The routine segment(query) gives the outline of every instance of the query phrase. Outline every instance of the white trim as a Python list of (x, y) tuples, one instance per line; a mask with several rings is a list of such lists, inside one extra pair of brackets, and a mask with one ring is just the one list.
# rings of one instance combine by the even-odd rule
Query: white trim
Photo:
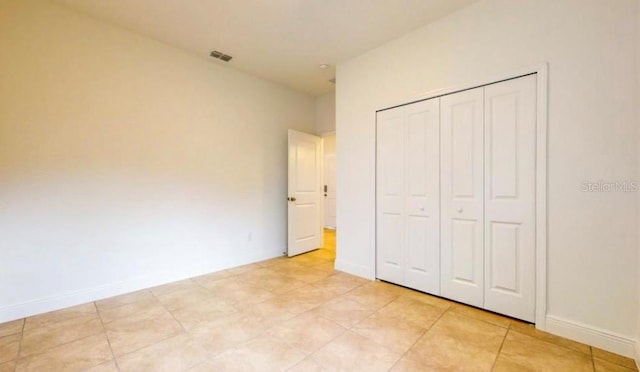
[(86, 290), (70, 291), (54, 296), (49, 296), (21, 303), (0, 307), (0, 323), (6, 322), (44, 313), (104, 299), (115, 296), (150, 288), (161, 285), (191, 278), (235, 267), (262, 261), (277, 257), (283, 257), (279, 255), (275, 256), (272, 253), (268, 255), (263, 254), (247, 256), (241, 259), (210, 267), (203, 270), (174, 273), (165, 277), (149, 276), (141, 276), (114, 283), (97, 286)]
[(536, 126), (537, 130), (536, 145), (536, 312), (535, 316), (536, 328), (542, 330), (546, 330), (547, 292), (547, 175), (547, 170), (548, 106), (548, 65), (544, 62), (535, 69), (537, 76), (537, 121)]
[[(326, 193), (324, 188), (327, 184), (325, 177), (325, 169), (327, 158), (332, 157), (335, 159), (337, 159), (336, 153), (328, 154), (324, 153), (325, 149), (324, 144), (324, 138), (323, 136), (322, 147), (322, 173), (321, 192), (324, 196), (322, 199), (323, 208), (322, 223), (324, 229), (336, 230), (337, 226), (337, 218), (336, 216), (335, 226), (331, 226), (327, 225), (326, 216), (327, 209), (325, 203), (326, 205)], [(324, 247), (324, 234), (323, 236), (322, 247)], [(335, 185), (337, 187), (337, 181)], [(334, 159), (334, 164), (336, 161)], [(337, 204), (337, 197), (336, 202)]]
[(595, 327), (561, 318), (556, 316), (548, 315), (546, 318), (546, 326), (548, 332), (609, 351), (627, 357), (634, 358), (637, 346), (636, 341), (629, 337)]
[[(546, 77), (548, 67), (547, 62), (542, 62), (537, 64), (511, 70), (511, 72), (492, 76), (492, 77), (471, 81), (465, 84), (459, 84), (444, 88), (436, 89), (400, 100), (389, 101), (375, 106), (380, 107), (376, 111), (383, 110), (412, 103), (419, 101), (435, 98), (440, 96), (452, 94), (461, 91), (484, 86), (526, 75), (537, 73), (542, 74)], [(545, 80), (546, 87), (546, 79)], [(546, 97), (546, 89), (545, 94)]]
[(57, 310), (123, 294), (133, 292), (156, 285), (157, 282), (148, 277), (137, 277), (131, 279), (119, 282), (107, 284), (84, 290), (67, 292), (56, 296), (49, 296), (21, 303), (11, 305), (0, 308), (0, 323)]
[(319, 230), (320, 238), (320, 246), (317, 248), (321, 248), (325, 246), (324, 226), (325, 224), (325, 207), (323, 194), (324, 176), (324, 141), (323, 137), (320, 137), (320, 167), (318, 181), (319, 179), (319, 195), (320, 201), (319, 205), (320, 213), (320, 220), (319, 222), (320, 226)]
[(375, 270), (372, 270), (372, 268), (364, 265), (360, 265), (354, 264), (340, 260), (336, 259), (335, 264), (335, 270), (342, 271), (354, 275), (359, 276), (371, 280), (375, 280)]
[[(548, 90), (548, 65), (545, 61), (539, 64), (513, 70), (509, 73), (495, 76), (466, 84), (453, 86), (448, 88), (438, 89), (399, 101), (392, 102), (385, 105), (380, 105), (378, 111), (419, 101), (430, 99), (511, 79), (536, 73), (537, 88), (536, 155), (536, 296), (535, 323), (537, 329), (546, 330), (547, 288), (547, 149), (548, 115), (547, 102)], [(377, 253), (375, 223), (377, 210), (374, 214), (373, 248), (374, 252), (374, 262), (373, 269), (375, 278), (375, 257)], [(377, 205), (375, 198), (373, 205)], [(373, 123), (375, 124), (375, 111)]]
[(636, 365), (636, 366), (640, 371), (640, 340), (637, 340), (635, 343), (635, 358), (634, 358)]

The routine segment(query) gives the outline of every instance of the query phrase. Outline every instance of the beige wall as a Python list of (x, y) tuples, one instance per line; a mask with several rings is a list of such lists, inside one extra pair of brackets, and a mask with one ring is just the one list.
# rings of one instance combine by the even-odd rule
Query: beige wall
[(336, 153), (336, 138), (335, 134), (330, 134), (322, 137), (323, 139), (323, 154), (326, 155), (335, 155)]
[(43, 1), (33, 0), (2, 0), (0, 8), (0, 321), (280, 255), (286, 248), (286, 141), (288, 128), (313, 133), (316, 109), (314, 99), (217, 64)]
[(316, 116), (315, 130), (316, 134), (323, 134), (330, 133), (335, 131), (335, 91), (315, 98)]
[(370, 277), (375, 276), (375, 132), (375, 111), (397, 102), (407, 102), (427, 92), (488, 78), (545, 61), (549, 62), (548, 168), (548, 317), (553, 317), (563, 333), (629, 353), (636, 335), (638, 252), (638, 192), (587, 193), (580, 191), (581, 182), (602, 180), (619, 181), (638, 179), (637, 107), (638, 102), (636, 53), (639, 45), (635, 30), (637, 0), (602, 1), (598, 0), (483, 0), (430, 25), (337, 66), (337, 150), (340, 155), (338, 166), (338, 212), (340, 223), (337, 264), (339, 268)]

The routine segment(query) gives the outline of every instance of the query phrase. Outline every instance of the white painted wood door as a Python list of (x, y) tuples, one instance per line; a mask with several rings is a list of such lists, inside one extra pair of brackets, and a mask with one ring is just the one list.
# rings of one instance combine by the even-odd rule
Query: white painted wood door
[(336, 154), (326, 154), (324, 157), (323, 167), (324, 171), (324, 226), (330, 228), (336, 228)]
[(436, 295), (440, 294), (440, 171), (440, 134), (439, 99), (432, 99), (405, 106), (406, 127), (405, 132), (405, 171), (406, 175), (405, 228), (406, 255), (405, 262), (405, 286)]
[(484, 136), (483, 121), (483, 88), (477, 88), (441, 97), (441, 110), (441, 294), (446, 297), (478, 307), (483, 307), (484, 277), (484, 241), (483, 234), (484, 230), (483, 143)]
[(535, 211), (536, 158), (536, 75), (524, 77), (486, 86), (484, 115), (485, 129), (485, 258), (485, 295), (484, 308), (531, 322), (535, 322)]
[(376, 127), (377, 148), (376, 155), (376, 200), (377, 204), (376, 213), (376, 275), (380, 279), (399, 284), (404, 284), (405, 272), (405, 232), (404, 212), (405, 196), (405, 152), (404, 148), (405, 126), (405, 107), (399, 107), (377, 113)]
[(288, 256), (293, 256), (313, 250), (322, 246), (322, 154), (321, 138), (316, 136), (292, 130), (288, 130), (288, 195), (287, 199), (288, 207)]
[(379, 112), (377, 116), (377, 273), (378, 278), (433, 294), (440, 294), (439, 219), (439, 99), (433, 99)]

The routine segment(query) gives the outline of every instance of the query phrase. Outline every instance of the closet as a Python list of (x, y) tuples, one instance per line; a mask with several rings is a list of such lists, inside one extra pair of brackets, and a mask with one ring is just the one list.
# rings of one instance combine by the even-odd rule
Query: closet
[(535, 232), (536, 140), (536, 73), (521, 77), (393, 108), (379, 111), (376, 120), (376, 274), (380, 279), (528, 321), (533, 322), (535, 317)]

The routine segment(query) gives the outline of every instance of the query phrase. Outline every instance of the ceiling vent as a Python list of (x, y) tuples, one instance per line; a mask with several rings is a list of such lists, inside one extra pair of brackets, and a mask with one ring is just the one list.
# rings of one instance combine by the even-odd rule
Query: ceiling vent
[(233, 57), (225, 54), (221, 52), (217, 51), (212, 51), (210, 54), (210, 56), (214, 58), (219, 59), (225, 62), (229, 62)]
[(336, 84), (336, 78), (333, 78), (328, 81), (334, 84)]

